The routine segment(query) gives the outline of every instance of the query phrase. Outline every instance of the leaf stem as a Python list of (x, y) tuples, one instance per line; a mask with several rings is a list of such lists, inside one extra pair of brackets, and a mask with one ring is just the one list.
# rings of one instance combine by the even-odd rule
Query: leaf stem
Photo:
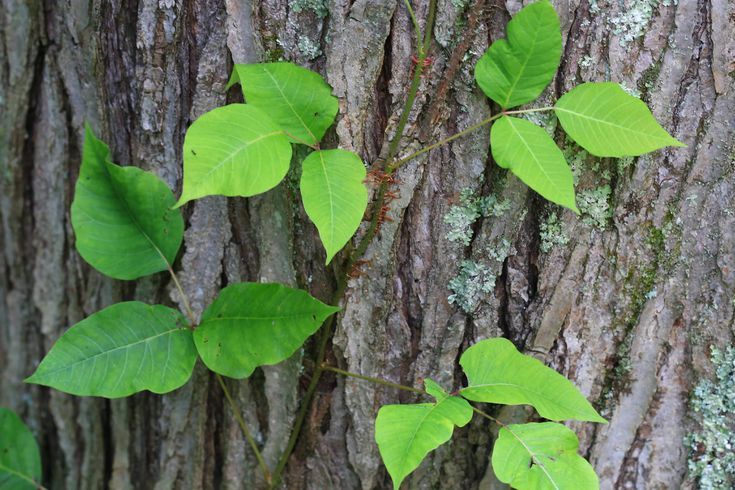
[(242, 432), (253, 451), (264, 476), (267, 485), (271, 486), (271, 474), (254, 438), (251, 433), (236, 403), (232, 397), (228, 389), (224, 380), (220, 374), (216, 374), (216, 377), (221, 387), (233, 413), (239, 425)]
[(372, 383), (386, 386), (412, 392), (419, 394), (427, 394), (426, 391), (408, 386), (392, 382), (384, 379), (362, 375), (343, 370), (336, 367), (325, 364), (321, 364), (321, 368), (327, 371), (331, 371), (341, 375), (367, 381)]
[[(233, 415), (237, 421), (245, 438), (251, 447), (263, 473), (264, 479), (269, 486), (271, 481), (271, 476), (264, 459), (253, 437), (246, 424), (236, 403), (232, 397), (223, 379), (220, 374), (215, 373), (217, 379), (221, 387), (228, 402)], [(190, 323), (190, 329), (194, 330), (196, 322), (196, 318), (190, 305), (188, 298), (181, 285), (176, 274), (170, 264), (167, 263), (168, 270), (179, 293), (183, 305)]]
[(194, 330), (196, 322), (196, 318), (191, 308), (188, 298), (183, 289), (171, 265), (166, 261), (167, 268), (177, 289), (186, 314), (189, 320), (191, 330)]
[(427, 152), (444, 145), (469, 133), (481, 128), (486, 125), (491, 123), (504, 115), (510, 115), (552, 111), (554, 107), (544, 107), (540, 108), (525, 109), (501, 112), (490, 117), (440, 141), (413, 153), (389, 165), (390, 174), (409, 161)]
[(314, 150), (319, 150), (320, 146), (318, 142), (315, 144), (311, 144), (304, 140), (295, 136), (287, 131), (283, 130), (282, 129), (283, 134), (299, 143), (309, 147), (313, 149)]
[(423, 148), (391, 164), (389, 167), (394, 171), (401, 167), (402, 165), (415, 158), (434, 149), (444, 145), (450, 142), (491, 123), (501, 117), (504, 113), (499, 113), (484, 119), (484, 120), (469, 127), (451, 136), (433, 144)]

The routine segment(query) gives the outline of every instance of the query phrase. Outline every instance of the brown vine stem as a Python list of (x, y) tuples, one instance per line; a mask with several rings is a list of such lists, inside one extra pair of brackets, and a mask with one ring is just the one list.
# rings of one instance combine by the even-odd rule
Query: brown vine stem
[[(295, 418), (291, 434), (285, 448), (273, 473), (270, 488), (277, 486), (280, 482), (282, 474), (294, 449), (315, 394), (319, 381), (324, 370), (322, 366), (325, 360), (328, 343), (331, 337), (334, 324), (334, 316), (330, 316), (328, 320), (322, 325), (318, 345), (318, 350), (315, 364), (316, 366)], [(423, 43), (419, 43), (421, 36), (421, 30), (408, 0), (404, 0), (416, 32), (419, 55), (417, 59), (412, 82), (394, 135), (389, 145), (389, 149), (384, 168), (388, 170), (388, 164), (394, 157), (396, 153), (411, 111), (414, 105), (431, 40), (437, 4), (437, 0), (430, 0), (423, 38)], [(385, 194), (388, 188), (387, 182), (382, 182), (379, 188), (377, 196), (374, 202), (372, 218), (368, 230), (363, 238), (347, 259), (345, 270), (350, 271), (355, 264), (364, 254), (370, 241), (374, 238), (377, 231), (379, 212), (385, 201)], [(347, 277), (343, 274), (339, 279), (331, 304), (339, 304), (342, 300), (347, 288)]]
[[(219, 374), (215, 373), (219, 383), (229, 404), (231, 410), (245, 438), (252, 449), (259, 464), (266, 482), (270, 486), (271, 474), (259, 449), (245, 421), (242, 416), (241, 411), (232, 397), (223, 379)], [(191, 330), (195, 330), (196, 318), (190, 305), (188, 298), (181, 285), (176, 274), (170, 264), (166, 264), (171, 277), (178, 291), (187, 316), (189, 320), (189, 326)]]

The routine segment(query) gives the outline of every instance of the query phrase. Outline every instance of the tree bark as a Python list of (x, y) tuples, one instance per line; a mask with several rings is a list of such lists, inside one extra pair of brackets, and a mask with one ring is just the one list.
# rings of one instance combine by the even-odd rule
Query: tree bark
[[(702, 427), (688, 400), (698, 380), (713, 377), (709, 346), (731, 346), (734, 337), (735, 231), (735, 3), (727, 0), (680, 0), (676, 2), (555, 0), (565, 38), (561, 69), (540, 102), (551, 102), (581, 81), (613, 80), (639, 92), (663, 126), (689, 147), (664, 150), (632, 160), (592, 159), (555, 132), (578, 177), (581, 218), (546, 203), (491, 161), (488, 130), (478, 131), (411, 161), (398, 171), (394, 202), (357, 275), (353, 274), (331, 344), (329, 361), (348, 370), (416, 386), (427, 376), (452, 389), (462, 382), (457, 360), (461, 352), (477, 340), (502, 334), (572, 379), (610, 421), (609, 425), (573, 423), (583, 454), (591, 459), (604, 489), (697, 487), (686, 466), (692, 455), (684, 436)], [(236, 89), (224, 91), (233, 64), (285, 58), (323, 73), (340, 101), (340, 113), (326, 143), (356, 151), (372, 169), (386, 155), (413, 71), (413, 31), (403, 4), (394, 0), (193, 0), (2, 0), (0, 12), (0, 165), (0, 272), (0, 405), (15, 409), (35, 432), (42, 449), (45, 485), (50, 488), (258, 488), (263, 479), (213, 376), (199, 365), (188, 385), (164, 397), (144, 393), (118, 400), (73, 397), (22, 382), (68, 326), (122, 298), (176, 304), (179, 299), (164, 273), (132, 283), (108, 280), (87, 266), (77, 254), (68, 213), (80, 162), (83, 122), (87, 120), (110, 145), (116, 162), (153, 171), (178, 193), (182, 175), (182, 145), (186, 128), (202, 113), (240, 98)], [(294, 182), (301, 151), (286, 182), (267, 194), (249, 199), (204, 198), (187, 206), (184, 249), (175, 267), (198, 315), (226, 284), (247, 280), (276, 281), (305, 288), (325, 301), (336, 286), (313, 227), (304, 214)], [(523, 4), (493, 0), (440, 1), (427, 70), (400, 151), (404, 155), (476, 123), (495, 111), (473, 81), (473, 64)], [(414, 401), (414, 395), (326, 373), (286, 471), (285, 488), (390, 488), (373, 436), (374, 419), (380, 404)], [(313, 366), (314, 341), (287, 362), (257, 371), (249, 380), (227, 381), (272, 468), (284, 448)], [(409, 480), (410, 488), (500, 488), (488, 466), (495, 428), (477, 419), (428, 458)], [(449, 214), (463, 211), (462, 193), (497, 197), (503, 211), (478, 218), (467, 229), (470, 245), (447, 239)], [(456, 281), (464, 259), (481, 268), (483, 276)], [(469, 299), (469, 313), (448, 300), (451, 284)], [(505, 420), (525, 420), (533, 414), (519, 408), (498, 412)], [(413, 3), (421, 23), (426, 17), (428, 0)], [(486, 293), (476, 283), (495, 285)]]

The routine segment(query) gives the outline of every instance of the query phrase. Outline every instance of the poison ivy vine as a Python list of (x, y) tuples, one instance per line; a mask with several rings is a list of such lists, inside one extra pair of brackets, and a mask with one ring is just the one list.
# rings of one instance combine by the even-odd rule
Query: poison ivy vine
[[(229, 85), (240, 84), (245, 102), (217, 108), (199, 117), (187, 130), (183, 148), (183, 188), (178, 201), (157, 175), (132, 167), (121, 167), (111, 162), (109, 149), (86, 125), (82, 163), (70, 212), (78, 252), (92, 267), (112, 278), (130, 280), (167, 270), (180, 294), (183, 313), (166, 306), (130, 301), (112, 305), (79, 322), (61, 336), (27, 381), (81, 396), (124, 397), (143, 390), (167, 394), (188, 382), (198, 357), (216, 374), (270, 487), (278, 484), (322, 372), (327, 370), (409, 390), (434, 399), (427, 403), (383, 406), (377, 413), (375, 439), (396, 489), (429, 452), (450, 439), (455, 428), (467, 425), (474, 413), (500, 423), (470, 402), (533, 406), (549, 422), (501, 425), (491, 461), (498, 479), (518, 489), (598, 488), (597, 478), (589, 463), (577, 453), (578, 441), (573, 432), (557, 422), (567, 420), (605, 422), (570, 381), (533, 358), (521, 354), (507, 339), (487, 339), (467, 349), (459, 360), (468, 384), (451, 393), (427, 378), (425, 391), (355, 374), (324, 364), (325, 352), (337, 307), (328, 305), (302, 291), (282, 285), (244, 282), (225, 287), (197, 320), (172, 268), (183, 240), (184, 221), (179, 208), (192, 200), (212, 195), (250, 197), (278, 186), (290, 168), (293, 144), (312, 150), (300, 164), (300, 193), (304, 209), (316, 227), (325, 250), (326, 265), (338, 258), (339, 270), (349, 270), (364, 253), (377, 231), (392, 174), (405, 162), (489, 124), (492, 158), (546, 199), (577, 212), (572, 173), (559, 148), (546, 131), (523, 116), (533, 112), (554, 111), (567, 135), (595, 156), (635, 156), (667, 146), (683, 146), (658, 124), (644, 103), (612, 83), (583, 83), (561, 97), (553, 107), (516, 109), (537, 99), (556, 74), (562, 53), (559, 20), (549, 0), (540, 0), (522, 9), (507, 25), (507, 38), (495, 42), (478, 61), (474, 75), (481, 90), (501, 108), (498, 113), (442, 141), (398, 159), (398, 149), (427, 56), (436, 3), (432, 0), (425, 32), (421, 34), (410, 4), (406, 3), (417, 33), (418, 61), (411, 88), (375, 192), (372, 220), (350, 253), (338, 254), (357, 232), (369, 203), (365, 164), (354, 151), (321, 148), (322, 139), (338, 114), (338, 101), (321, 75), (287, 62), (235, 65)], [(321, 328), (316, 367), (285, 452), (275, 470), (268, 469), (221, 377), (246, 378), (261, 366), (277, 364), (290, 356)], [(348, 281), (342, 277), (331, 303), (337, 305), (342, 301)], [(34, 481), (39, 477), (36, 466), (22, 470)]]

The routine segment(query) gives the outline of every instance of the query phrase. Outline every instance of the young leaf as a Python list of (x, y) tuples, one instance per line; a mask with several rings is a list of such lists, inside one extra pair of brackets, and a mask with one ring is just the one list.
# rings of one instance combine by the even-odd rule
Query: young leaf
[(555, 105), (554, 109), (563, 128), (573, 140), (593, 155), (604, 157), (636, 156), (668, 146), (682, 147), (686, 146), (668, 134), (657, 122), (644, 102), (628, 94), (615, 82), (581, 84), (562, 96)]
[(559, 20), (553, 6), (546, 0), (540, 0), (527, 6), (519, 11), (507, 25), (507, 39), (501, 39), (493, 43), (477, 63), (475, 70), (475, 78), (485, 94), (506, 109), (527, 103), (537, 98), (552, 79), (559, 65), (561, 53), (561, 37)]
[(427, 454), (449, 440), (453, 434), (454, 426), (462, 427), (470, 421), (473, 411), (468, 402), (460, 397), (448, 395), (440, 386), (428, 378), (425, 382), (427, 391), (437, 399), (435, 403), (396, 405), (387, 405), (380, 408), (375, 424), (375, 437), (381, 456), (394, 484), (394, 488), (398, 489), (405, 477), (418, 467)]
[(305, 291), (286, 287), (280, 284), (240, 283), (226, 287), (204, 313), (200, 324), (194, 331), (194, 342), (203, 361), (210, 370), (235, 379), (249, 377), (257, 366), (276, 364), (290, 357), (320, 326), (327, 317), (340, 309), (326, 305), (312, 297)]
[(546, 199), (579, 213), (575, 201), (572, 172), (560, 150), (544, 129), (524, 119), (503, 116), (491, 127), (491, 149), (493, 157), (501, 167), (510, 169), (517, 177)]
[(184, 171), (182, 195), (176, 205), (178, 207), (191, 200), (210, 195), (238, 196), (247, 197), (262, 193), (274, 187), (281, 181), (288, 171), (291, 157), (291, 146), (281, 128), (276, 125), (266, 113), (250, 105), (240, 104), (231, 104), (210, 111), (198, 118), (190, 127), (185, 137), (184, 148)]
[(303, 162), (300, 186), (304, 207), (308, 215), (317, 227), (322, 242), (327, 252), (327, 265), (336, 253), (348, 242), (358, 228), (367, 207), (368, 197), (367, 190), (363, 182), (366, 176), (366, 170), (360, 158), (355, 154), (345, 150), (336, 149), (311, 152)]
[(171, 191), (158, 177), (135, 167), (119, 167), (111, 162), (108, 147), (94, 135), (89, 125), (85, 125), (85, 136), (80, 174), (76, 184), (74, 200), (71, 206), (71, 220), (76, 236), (76, 247), (82, 257), (93, 267), (104, 274), (117, 279), (130, 280), (164, 270), (174, 261), (183, 238), (184, 223), (180, 212), (170, 209), (175, 200)]
[(4, 408), (0, 408), (0, 488), (10, 490), (31, 490), (39, 488), (39, 483), (41, 479), (41, 461), (39, 447), (30, 430), (14, 412)]
[(578, 441), (576, 434), (565, 426), (557, 423), (546, 422), (511, 425), (501, 428), (492, 453), (492, 464), (494, 472), (500, 481), (520, 490), (599, 490), (599, 481), (591, 465), (577, 453)]
[(242, 88), (244, 98), (248, 104), (266, 111), (275, 123), (289, 134), (292, 142), (313, 145), (319, 143), (327, 129), (331, 126), (338, 111), (338, 101), (332, 94), (331, 88), (319, 74), (289, 62), (276, 62), (256, 64), (239, 64), (235, 65), (228, 87), (239, 82)]
[(135, 301), (113, 304), (79, 322), (62, 335), (42, 361), (36, 371), (26, 382), (49, 386), (64, 392), (81, 396), (99, 396), (109, 398), (123, 397), (144, 390), (160, 394), (169, 392), (182, 386), (190, 378), (196, 359), (196, 352), (192, 339), (191, 330), (187, 327), (185, 318), (177, 311), (161, 305), (149, 305)]
[(460, 358), (460, 363), (468, 379), (468, 387), (461, 390), (460, 394), (469, 400), (510, 405), (528, 404), (533, 406), (541, 416), (553, 420), (571, 419), (606, 423), (605, 419), (601, 417), (571, 382), (561, 375), (532, 357), (519, 353), (511, 342), (503, 338), (495, 338), (481, 341), (466, 350)]

